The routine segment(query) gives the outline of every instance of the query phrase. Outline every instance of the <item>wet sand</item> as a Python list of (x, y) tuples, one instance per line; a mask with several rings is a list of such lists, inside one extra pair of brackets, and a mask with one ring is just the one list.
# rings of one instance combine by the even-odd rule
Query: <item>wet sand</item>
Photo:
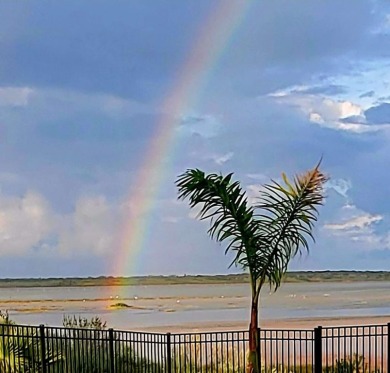
[[(64, 315), (80, 315), (87, 318), (98, 316), (114, 329), (155, 331), (168, 332), (234, 330), (246, 330), (250, 303), (249, 288), (245, 285), (227, 285), (145, 286), (139, 287), (71, 288), (9, 289), (0, 291), (0, 310), (8, 310), (12, 320), (22, 324), (43, 324), (60, 326)], [(261, 328), (296, 329), (312, 329), (319, 325), (325, 326), (383, 324), (390, 322), (390, 282), (363, 283), (305, 284), (286, 284), (276, 293), (264, 292), (261, 299), (259, 320)]]
[[(32, 300), (28, 301), (22, 300), (0, 301), (0, 309), (7, 309), (11, 315), (15, 313), (22, 314), (58, 313), (63, 314), (94, 313), (98, 314), (103, 310), (114, 314), (123, 310), (153, 312), (172, 313), (199, 308), (215, 307), (222, 313), (236, 307), (247, 307), (247, 298), (234, 297), (236, 299), (221, 299), (217, 301), (208, 299), (182, 299), (179, 304), (177, 299), (152, 299), (136, 301), (128, 299), (122, 299), (116, 302), (110, 299), (78, 300)], [(261, 328), (270, 329), (312, 329), (320, 325), (325, 326), (374, 325), (390, 323), (390, 314), (381, 316), (337, 317), (317, 317), (291, 318), (287, 317), (274, 319), (270, 318), (260, 319), (259, 323)], [(247, 322), (239, 320), (235, 321), (220, 321), (181, 323), (164, 325), (142, 326), (129, 325), (129, 329), (136, 330), (177, 333), (188, 332), (227, 331), (246, 330), (248, 326)], [(124, 307), (117, 307), (116, 303), (124, 303)]]

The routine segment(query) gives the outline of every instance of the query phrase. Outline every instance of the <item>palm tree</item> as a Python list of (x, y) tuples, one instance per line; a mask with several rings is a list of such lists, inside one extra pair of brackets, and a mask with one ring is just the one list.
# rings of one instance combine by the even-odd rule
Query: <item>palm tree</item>
[(320, 170), (320, 164), (303, 174), (295, 176), (293, 180), (289, 181), (285, 174), (282, 174), (283, 184), (274, 181), (264, 186), (257, 203), (253, 206), (248, 203), (246, 194), (242, 189), (238, 181), (232, 181), (232, 173), (225, 176), (214, 174), (207, 175), (199, 169), (190, 169), (179, 176), (176, 182), (179, 192), (178, 199), (188, 199), (191, 208), (197, 206), (201, 208), (197, 218), (210, 221), (210, 227), (208, 233), (212, 239), (220, 242), (224, 241), (228, 242), (225, 254), (230, 251), (234, 253), (234, 258), (231, 265), (236, 264), (249, 272), (251, 291), (251, 306), (249, 332), (249, 348), (247, 366), (247, 372), (260, 372), (258, 320), (258, 307), (261, 288), (267, 283), (276, 290), (281, 284), (282, 277), (286, 272), (289, 261), (304, 249), (308, 250), (308, 237), (314, 240), (313, 233), (313, 225), (318, 216), (317, 207), (323, 203), (323, 186), (327, 178)]
[(52, 340), (46, 346), (46, 354), (42, 358), (42, 352), (37, 328), (28, 326), (17, 326), (9, 317), (8, 312), (2, 312), (0, 309), (0, 373), (30, 373), (41, 372), (44, 364), (47, 369), (52, 368), (54, 373), (56, 368), (62, 363), (63, 359), (57, 348), (54, 348)]

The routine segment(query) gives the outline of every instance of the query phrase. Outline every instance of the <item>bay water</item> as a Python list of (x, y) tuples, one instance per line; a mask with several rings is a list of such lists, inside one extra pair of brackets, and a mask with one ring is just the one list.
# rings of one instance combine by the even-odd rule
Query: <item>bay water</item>
[[(0, 310), (8, 310), (12, 319), (17, 323), (35, 325), (41, 324), (61, 326), (64, 315), (75, 315), (89, 318), (97, 316), (106, 321), (109, 327), (126, 330), (190, 324), (233, 322), (244, 322), (248, 320), (250, 300), (250, 289), (248, 284), (221, 284), (215, 285), (203, 284), (201, 285), (159, 285), (137, 286), (55, 287), (19, 288), (0, 288)], [(326, 283), (285, 283), (277, 292), (273, 292), (265, 285), (261, 298), (260, 318), (274, 320), (296, 318), (368, 316), (390, 316), (390, 282), (328, 282)]]

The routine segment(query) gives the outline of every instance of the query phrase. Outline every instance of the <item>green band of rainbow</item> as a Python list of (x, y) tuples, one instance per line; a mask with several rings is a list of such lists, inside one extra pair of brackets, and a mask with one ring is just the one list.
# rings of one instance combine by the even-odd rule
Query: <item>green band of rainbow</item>
[(163, 102), (161, 106), (162, 118), (157, 125), (157, 129), (148, 147), (148, 151), (136, 177), (137, 183), (132, 187), (127, 199), (130, 212), (125, 218), (120, 230), (120, 239), (117, 247), (113, 248), (113, 271), (115, 276), (131, 276), (137, 265), (137, 256), (144, 248), (145, 239), (149, 231), (149, 218), (161, 184), (165, 175), (168, 162), (164, 161), (174, 149), (176, 129), (180, 123), (180, 117), (195, 105), (210, 75), (219, 61), (220, 57), (227, 48), (230, 40), (234, 32), (240, 24), (252, 1), (236, 0), (219, 0), (207, 16), (205, 22), (200, 23), (198, 35), (182, 68), (178, 73), (175, 83)]

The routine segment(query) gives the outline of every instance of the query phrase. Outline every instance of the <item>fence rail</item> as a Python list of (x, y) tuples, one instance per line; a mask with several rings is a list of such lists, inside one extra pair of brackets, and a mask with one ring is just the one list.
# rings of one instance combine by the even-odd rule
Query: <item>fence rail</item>
[[(160, 373), (245, 373), (245, 362), (248, 343), (248, 331), (167, 334), (124, 331), (109, 329), (94, 329), (0, 324), (0, 373), (24, 372), (29, 373)], [(259, 350), (262, 373), (312, 372), (317, 373), (350, 373), (354, 372), (373, 373), (390, 373), (390, 323), (386, 325), (375, 325), (332, 327), (318, 327), (313, 330), (281, 330), (259, 329)]]

